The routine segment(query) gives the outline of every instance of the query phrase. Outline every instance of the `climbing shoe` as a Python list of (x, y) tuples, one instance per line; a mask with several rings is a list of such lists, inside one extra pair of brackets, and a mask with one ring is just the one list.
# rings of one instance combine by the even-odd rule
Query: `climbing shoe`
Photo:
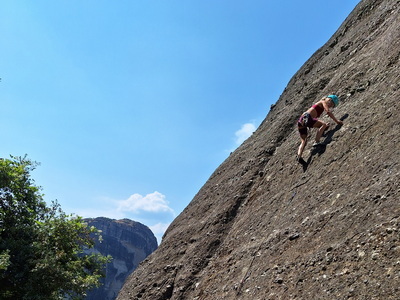
[(296, 156), (296, 161), (301, 164), (306, 164), (306, 163), (303, 158), (297, 155)]
[(311, 146), (313, 147), (317, 147), (325, 145), (324, 144), (320, 142), (316, 142)]

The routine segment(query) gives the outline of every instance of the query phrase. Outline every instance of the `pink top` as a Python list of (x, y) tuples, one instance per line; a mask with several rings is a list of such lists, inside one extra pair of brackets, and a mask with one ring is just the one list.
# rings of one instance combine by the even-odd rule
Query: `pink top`
[(312, 105), (312, 109), (313, 108), (316, 110), (317, 114), (317, 118), (324, 112), (324, 108), (316, 104)]

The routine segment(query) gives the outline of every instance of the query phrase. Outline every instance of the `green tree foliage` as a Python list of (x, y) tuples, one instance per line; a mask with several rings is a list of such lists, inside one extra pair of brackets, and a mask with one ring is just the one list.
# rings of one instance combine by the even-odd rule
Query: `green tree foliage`
[(95, 254), (87, 254), (83, 252), (94, 246), (93, 234), (99, 234), (94, 227), (89, 228), (82, 218), (64, 214), (57, 202), (47, 207), (39, 188), (35, 184), (29, 173), (38, 165), (23, 157), (13, 157), (9, 159), (0, 159), (0, 299), (44, 299), (48, 300), (57, 299), (81, 299), (85, 296), (86, 290), (99, 286), (99, 279), (104, 276), (104, 266), (111, 258)]

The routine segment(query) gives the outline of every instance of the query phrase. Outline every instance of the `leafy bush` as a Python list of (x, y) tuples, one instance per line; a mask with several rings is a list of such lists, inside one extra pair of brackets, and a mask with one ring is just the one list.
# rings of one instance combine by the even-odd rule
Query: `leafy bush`
[(104, 276), (104, 265), (112, 259), (98, 254), (84, 254), (84, 250), (94, 246), (93, 233), (100, 234), (93, 226), (89, 228), (82, 218), (65, 214), (55, 201), (49, 207), (45, 202), (39, 188), (35, 184), (29, 173), (38, 165), (24, 157), (12, 157), (8, 159), (0, 159), (0, 299), (70, 299), (83, 299), (87, 290), (99, 286), (99, 279)]

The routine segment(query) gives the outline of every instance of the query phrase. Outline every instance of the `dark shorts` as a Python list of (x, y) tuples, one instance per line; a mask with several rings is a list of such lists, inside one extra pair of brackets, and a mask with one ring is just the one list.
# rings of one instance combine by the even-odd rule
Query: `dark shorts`
[(298, 132), (299, 130), (300, 135), (307, 135), (308, 131), (307, 127), (308, 128), (312, 128), (318, 120), (319, 119), (313, 118), (312, 118), (310, 114), (306, 112), (302, 114), (297, 123), (298, 127)]

